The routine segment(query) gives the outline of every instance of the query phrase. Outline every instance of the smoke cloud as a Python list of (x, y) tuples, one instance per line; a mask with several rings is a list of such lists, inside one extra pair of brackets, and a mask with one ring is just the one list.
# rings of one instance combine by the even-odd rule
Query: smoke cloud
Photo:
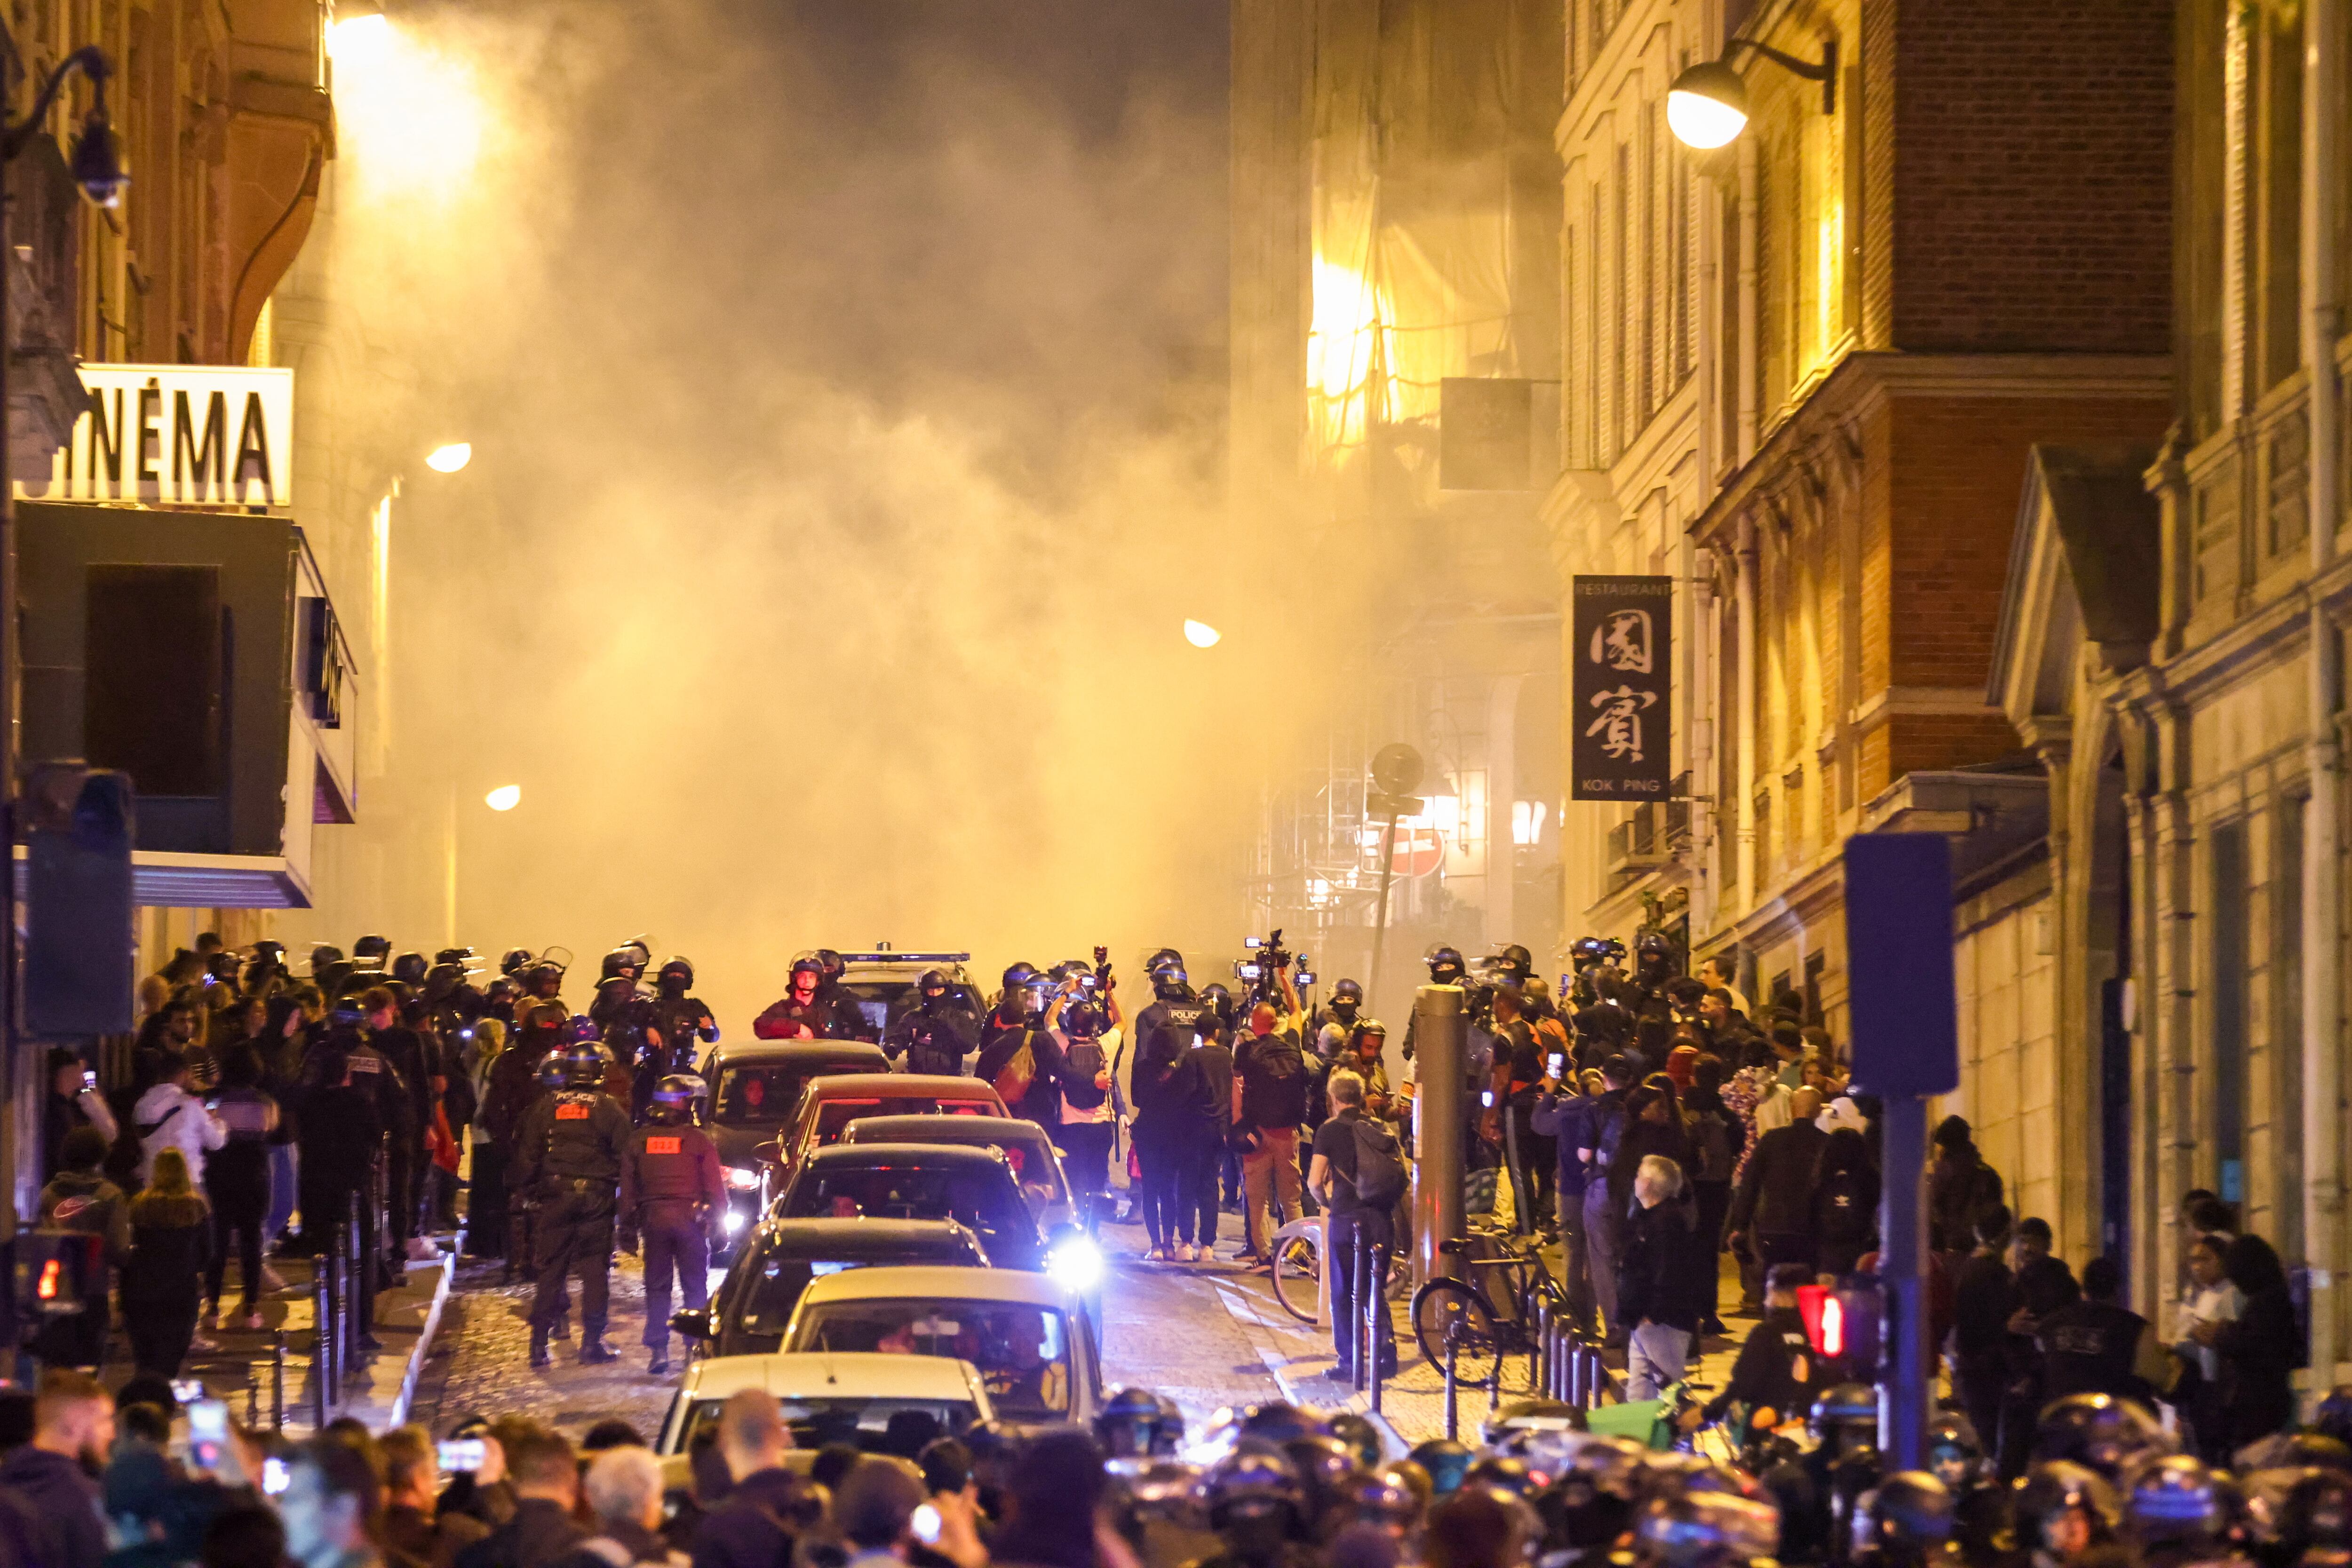
[[(1227, 517), (1222, 456), (1225, 152), (1223, 8), (1053, 0), (541, 2), (394, 7), (392, 36), (336, 63), (343, 141), (323, 243), (331, 292), (378, 356), (352, 444), (404, 457), (391, 538), (388, 694), (389, 760), (329, 859), (319, 911), (285, 927), (338, 944), (377, 927), (405, 949), (441, 943), (454, 831), (457, 940), (487, 952), (564, 944), (584, 967), (631, 933), (692, 957), (730, 1033), (782, 989), (785, 960), (803, 946), (971, 947), (985, 974), (1017, 956), (1045, 965), (1107, 942), (1128, 966), (1161, 942), (1235, 948), (1264, 757), (1318, 688), (1297, 612), (1312, 586), (1275, 555), (1262, 519)], [(437, 476), (415, 458), (448, 439), (474, 444), (470, 467)], [(1226, 633), (1213, 650), (1185, 643), (1188, 616)], [(493, 815), (483, 792), (512, 782), (520, 806)]]

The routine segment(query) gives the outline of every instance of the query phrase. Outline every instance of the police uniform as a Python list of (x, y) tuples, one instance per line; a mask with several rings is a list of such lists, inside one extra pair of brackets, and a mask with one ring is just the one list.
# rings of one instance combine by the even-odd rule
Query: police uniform
[(707, 1307), (710, 1217), (724, 1210), (721, 1165), (713, 1141), (700, 1127), (683, 1123), (648, 1125), (635, 1130), (621, 1169), (620, 1219), (623, 1249), (633, 1252), (643, 1236), (646, 1310), (642, 1342), (660, 1357), (667, 1348), (673, 1267), (683, 1286), (684, 1305), (690, 1310)]
[(614, 1241), (615, 1192), (631, 1132), (627, 1113), (614, 1100), (596, 1090), (566, 1088), (542, 1097), (526, 1113), (519, 1141), (525, 1190), (538, 1197), (533, 1251), (536, 1287), (530, 1319), (536, 1336), (549, 1333), (563, 1312), (566, 1277), (576, 1266), (582, 1278), (583, 1351), (600, 1338), (608, 1316), (610, 1257)]

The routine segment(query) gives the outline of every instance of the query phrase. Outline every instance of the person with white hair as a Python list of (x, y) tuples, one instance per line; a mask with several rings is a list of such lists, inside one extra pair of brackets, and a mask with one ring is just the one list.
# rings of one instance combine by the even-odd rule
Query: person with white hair
[(1633, 1206), (1622, 1228), (1618, 1283), (1618, 1316), (1629, 1328), (1626, 1400), (1655, 1399), (1663, 1387), (1683, 1377), (1700, 1319), (1707, 1307), (1707, 1274), (1714, 1263), (1714, 1246), (1697, 1232), (1695, 1204), (1678, 1163), (1654, 1154), (1642, 1159), (1633, 1179)]
[(664, 1520), (664, 1481), (659, 1462), (648, 1448), (626, 1445), (605, 1449), (588, 1465), (583, 1479), (583, 1493), (596, 1521), (597, 1533), (581, 1544), (562, 1568), (631, 1568), (637, 1563), (661, 1564), (666, 1568), (686, 1568), (687, 1558), (669, 1549), (657, 1531)]

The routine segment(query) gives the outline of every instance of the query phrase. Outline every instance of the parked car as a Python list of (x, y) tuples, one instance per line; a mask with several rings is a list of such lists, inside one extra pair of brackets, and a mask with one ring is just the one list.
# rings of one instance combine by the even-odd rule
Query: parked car
[(992, 1085), (970, 1077), (892, 1072), (877, 1077), (866, 1073), (813, 1080), (804, 1087), (795, 1122), (777, 1138), (775, 1149), (760, 1149), (758, 1156), (785, 1175), (811, 1150), (836, 1143), (850, 1122), (863, 1117), (895, 1114), (941, 1114), (1004, 1118), (1009, 1114)]
[(721, 1218), (722, 1243), (730, 1244), (756, 1221), (763, 1206), (763, 1161), (755, 1151), (776, 1139), (794, 1124), (805, 1088), (814, 1080), (886, 1074), (889, 1065), (879, 1047), (867, 1042), (834, 1040), (755, 1041), (719, 1043), (706, 1056), (701, 1073), (711, 1092), (708, 1129), (719, 1151), (729, 1192), (729, 1209)]
[(662, 1424), (656, 1448), (670, 1490), (690, 1486), (689, 1463), (696, 1437), (715, 1426), (720, 1408), (730, 1396), (746, 1388), (763, 1389), (776, 1396), (795, 1445), (786, 1456), (787, 1465), (805, 1472), (821, 1447), (846, 1441), (865, 1451), (913, 1458), (939, 1436), (962, 1436), (996, 1417), (982, 1375), (973, 1364), (950, 1358), (883, 1354), (748, 1354), (691, 1362)]
[(1033, 1121), (947, 1114), (882, 1114), (857, 1118), (847, 1124), (839, 1141), (851, 1144), (898, 1143), (943, 1144), (1002, 1149), (1041, 1229), (1050, 1235), (1057, 1226), (1076, 1223), (1076, 1205), (1059, 1163), (1058, 1152), (1045, 1128)]
[(812, 1280), (855, 1268), (919, 1264), (945, 1267), (989, 1267), (991, 1261), (977, 1234), (954, 1220), (827, 1218), (768, 1219), (746, 1239), (707, 1311), (685, 1311), (673, 1315), (672, 1326), (718, 1356), (772, 1353), (781, 1347), (782, 1333), (802, 1292)]
[(948, 1359), (976, 1367), (998, 1416), (1010, 1423), (1090, 1423), (1101, 1400), (1098, 1345), (1087, 1312), (1056, 1282), (1042, 1274), (1014, 1270), (893, 1267), (844, 1271), (812, 1281), (793, 1314), (783, 1340), (786, 1354), (883, 1354)]
[(791, 1173), (769, 1214), (772, 1221), (818, 1218), (955, 1221), (975, 1233), (991, 1260), (999, 1268), (1035, 1270), (1045, 1266), (1047, 1234), (1023, 1197), (1006, 1155), (999, 1148), (933, 1144), (839, 1144), (812, 1151)]

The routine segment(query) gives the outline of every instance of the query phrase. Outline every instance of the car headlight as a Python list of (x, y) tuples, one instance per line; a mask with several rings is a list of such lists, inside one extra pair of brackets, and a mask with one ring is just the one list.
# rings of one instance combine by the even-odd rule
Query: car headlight
[(739, 1232), (744, 1228), (745, 1218), (741, 1212), (730, 1208), (723, 1217), (722, 1227), (729, 1234)]
[(730, 1166), (725, 1168), (725, 1179), (729, 1187), (738, 1190), (751, 1190), (758, 1188), (761, 1184), (761, 1175), (755, 1170)]
[(1100, 1249), (1091, 1240), (1082, 1237), (1071, 1237), (1055, 1245), (1047, 1252), (1045, 1271), (1066, 1291), (1081, 1294), (1093, 1291), (1100, 1284), (1104, 1271), (1104, 1261)]

